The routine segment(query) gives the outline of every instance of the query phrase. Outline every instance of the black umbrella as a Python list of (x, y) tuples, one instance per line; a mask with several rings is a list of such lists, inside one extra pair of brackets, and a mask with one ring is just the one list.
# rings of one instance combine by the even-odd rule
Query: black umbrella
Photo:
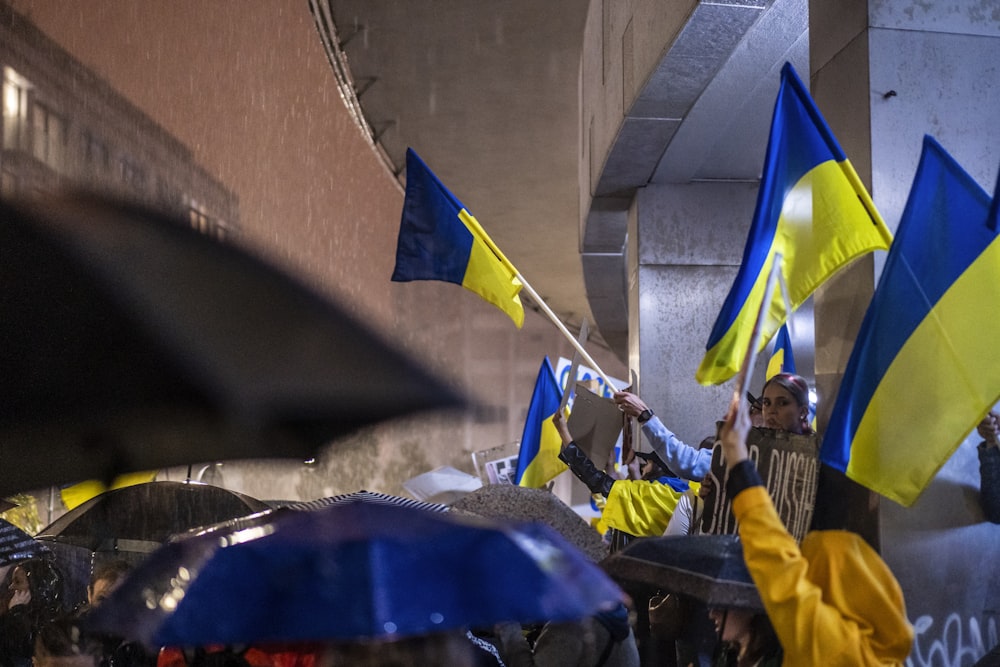
[(67, 597), (74, 603), (82, 601), (93, 570), (102, 561), (118, 559), (137, 565), (172, 535), (198, 526), (230, 520), (266, 510), (268, 506), (260, 500), (223, 488), (195, 482), (150, 482), (107, 491), (77, 506), (40, 531), (35, 540), (49, 548), (66, 576)]
[(69, 511), (39, 532), (35, 539), (82, 547), (90, 551), (130, 551), (151, 552), (172, 535), (193, 528), (249, 515), (270, 508), (265, 502), (237, 492), (202, 483), (161, 481), (138, 484), (104, 492)]
[(207, 461), (278, 456), (308, 458), (323, 444), (362, 426), (421, 410), (462, 405), (458, 396), (328, 300), (250, 252), (195, 231), (186, 223), (139, 207), (81, 196), (17, 205), (0, 201), (0, 406), (0, 457), (5, 463), (0, 480), (0, 495), (89, 478), (112, 479), (117, 473)]
[(607, 573), (618, 581), (644, 584), (667, 591), (690, 596), (704, 602), (710, 607), (730, 608), (735, 607), (763, 611), (763, 605), (744, 561), (742, 548), (737, 535), (679, 535), (636, 540), (600, 563)]
[(445, 512), (449, 511), (449, 506), (437, 503), (431, 503), (362, 489), (355, 492), (325, 497), (310, 501), (268, 501), (272, 506), (304, 511), (318, 510), (334, 505), (353, 502), (360, 502), (407, 507), (436, 512)]
[(207, 525), (203, 525), (172, 535), (169, 541), (178, 541), (207, 534), (222, 535), (267, 525), (283, 515), (296, 511), (317, 511), (336, 505), (356, 502), (409, 508), (438, 513), (448, 512), (450, 508), (446, 505), (425, 502), (377, 492), (361, 490), (355, 492), (320, 498), (310, 501), (270, 500), (265, 501), (269, 509)]

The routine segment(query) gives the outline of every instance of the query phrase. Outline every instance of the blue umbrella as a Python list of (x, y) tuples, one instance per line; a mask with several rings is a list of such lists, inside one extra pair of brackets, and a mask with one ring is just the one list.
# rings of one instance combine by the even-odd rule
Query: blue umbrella
[(401, 638), (470, 627), (489, 627), (501, 621), (535, 622), (578, 619), (618, 605), (624, 593), (599, 568), (547, 526), (531, 523), (500, 523), (400, 506), (351, 501), (310, 512), (277, 512), (273, 521), (223, 535), (214, 532), (170, 543), (153, 553), (92, 616), (92, 628), (156, 646), (303, 641), (346, 641)]
[(28, 559), (51, 556), (49, 548), (15, 525), (3, 519), (0, 519), (0, 566), (7, 565)]

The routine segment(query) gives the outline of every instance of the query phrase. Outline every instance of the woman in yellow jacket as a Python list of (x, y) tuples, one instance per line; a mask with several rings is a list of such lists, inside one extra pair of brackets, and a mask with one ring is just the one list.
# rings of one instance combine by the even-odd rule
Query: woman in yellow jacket
[(840, 530), (815, 530), (807, 533), (800, 547), (783, 525), (746, 451), (746, 435), (750, 426), (748, 417), (734, 400), (721, 433), (723, 452), (728, 469), (727, 488), (738, 524), (746, 563), (783, 648), (785, 666), (828, 666), (901, 665), (910, 652), (914, 634), (906, 616), (904, 600), (900, 586), (885, 562), (857, 533)]

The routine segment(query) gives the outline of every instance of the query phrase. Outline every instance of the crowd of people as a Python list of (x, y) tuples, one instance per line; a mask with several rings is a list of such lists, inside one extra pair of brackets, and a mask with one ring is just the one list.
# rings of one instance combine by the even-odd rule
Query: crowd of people
[[(694, 447), (681, 441), (636, 394), (622, 390), (613, 397), (624, 416), (638, 420), (653, 452), (637, 452), (623, 471), (596, 466), (574, 442), (562, 412), (551, 419), (563, 442), (560, 457), (587, 488), (604, 502), (604, 517), (600, 526), (613, 553), (642, 538), (697, 535), (703, 531), (706, 499), (722, 486), (736, 520), (745, 563), (764, 608), (712, 605), (661, 590), (632, 598), (631, 616), (624, 606), (576, 621), (527, 626), (511, 623), (395, 642), (274, 650), (252, 646), (148, 649), (125, 639), (90, 633), (85, 620), (132, 571), (124, 560), (109, 560), (95, 567), (83, 602), (65, 600), (64, 577), (53, 557), (22, 560), (0, 571), (0, 667), (324, 667), (343, 664), (456, 664), (477, 667), (518, 667), (575, 665), (629, 667), (650, 664), (717, 667), (769, 667), (775, 665), (900, 665), (908, 656), (913, 639), (901, 588), (881, 556), (858, 533), (824, 526), (796, 540), (784, 524), (748, 453), (747, 440), (751, 427), (803, 435), (811, 434), (809, 392), (804, 378), (783, 372), (768, 379), (759, 397), (748, 393), (745, 406), (734, 398), (718, 431)], [(978, 425), (982, 510), (987, 521), (1000, 524), (1000, 415), (993, 410)], [(672, 609), (670, 637), (657, 625), (670, 599), (683, 605)], [(713, 471), (713, 453), (718, 448), (725, 472)], [(1000, 657), (1000, 649), (983, 659), (985, 664)]]
[(151, 667), (156, 664), (156, 657), (137, 644), (116, 637), (85, 632), (85, 620), (88, 614), (105, 600), (125, 578), (132, 568), (126, 561), (118, 559), (104, 561), (95, 567), (87, 587), (87, 599), (80, 601), (68, 600), (66, 596), (66, 578), (59, 564), (51, 555), (19, 561), (7, 567), (0, 585), (5, 593), (4, 604), (0, 611), (0, 667), (89, 667), (99, 665), (106, 667)]
[[(808, 385), (800, 376), (780, 372), (767, 380), (759, 397), (748, 394), (746, 408), (731, 404), (718, 437), (726, 472), (717, 479), (712, 470), (714, 435), (695, 448), (681, 441), (634, 392), (618, 391), (613, 398), (624, 414), (640, 423), (661, 474), (675, 475), (691, 482), (691, 488), (678, 496), (670, 508), (654, 505), (630, 510), (635, 513), (659, 512), (666, 515), (667, 527), (662, 532), (657, 525), (611, 541), (612, 549), (620, 549), (632, 539), (665, 535), (687, 535), (701, 533), (705, 502), (715, 485), (723, 485), (739, 529), (745, 561), (764, 603), (765, 612), (738, 608), (708, 608), (694, 600), (685, 600), (684, 613), (708, 615), (715, 627), (706, 643), (703, 631), (688, 623), (679, 638), (671, 627), (677, 651), (675, 656), (659, 656), (660, 664), (764, 666), (782, 664), (902, 664), (909, 652), (914, 633), (907, 620), (903, 596), (896, 579), (876, 551), (857, 534), (847, 530), (812, 530), (799, 540), (792, 537), (780, 519), (754, 465), (748, 460), (746, 441), (751, 426), (803, 435), (812, 433)], [(983, 440), (978, 449), (981, 473), (980, 503), (986, 520), (1000, 524), (1000, 415), (991, 411), (977, 428)], [(562, 458), (591, 491), (609, 497), (618, 482), (589, 462), (572, 441), (561, 414), (552, 418), (563, 439)], [(658, 625), (640, 611), (637, 621), (650, 624), (637, 632), (641, 641), (647, 629), (655, 641)], [(664, 599), (677, 596), (656, 595), (650, 605), (654, 607)], [(629, 500), (640, 505), (644, 499), (635, 496)], [(644, 607), (647, 601), (638, 599), (636, 607)], [(698, 640), (694, 650), (689, 642)]]

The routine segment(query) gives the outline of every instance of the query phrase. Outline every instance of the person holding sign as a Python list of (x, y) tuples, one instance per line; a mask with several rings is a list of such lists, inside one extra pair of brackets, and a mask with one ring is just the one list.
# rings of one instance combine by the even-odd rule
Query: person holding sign
[(749, 418), (734, 398), (719, 436), (727, 469), (727, 489), (739, 527), (745, 562), (784, 650), (784, 665), (901, 665), (910, 652), (914, 632), (907, 619), (902, 590), (888, 566), (859, 534), (842, 530), (809, 530), (800, 546), (784, 526), (752, 462), (748, 458), (746, 438), (750, 428)]
[(582, 482), (595, 494), (601, 494), (607, 498), (604, 514), (605, 521), (608, 527), (625, 534), (612, 542), (613, 551), (635, 537), (661, 536), (670, 520), (678, 501), (683, 494), (687, 484), (678, 480), (671, 480), (676, 484), (684, 486), (676, 488), (669, 483), (663, 483), (665, 472), (655, 456), (636, 452), (636, 458), (643, 460), (639, 479), (617, 479), (598, 469), (575, 444), (569, 430), (565, 416), (558, 411), (552, 416), (552, 421), (563, 442), (559, 457)]
[[(685, 479), (701, 482), (710, 471), (712, 456), (712, 448), (695, 448), (678, 439), (639, 397), (631, 392), (621, 391), (614, 394), (614, 401), (626, 415), (637, 418), (654, 451), (673, 473)], [(811, 430), (808, 419), (809, 407), (808, 385), (803, 377), (789, 373), (779, 373), (768, 380), (758, 401), (761, 409), (762, 427), (799, 434), (810, 434)]]

